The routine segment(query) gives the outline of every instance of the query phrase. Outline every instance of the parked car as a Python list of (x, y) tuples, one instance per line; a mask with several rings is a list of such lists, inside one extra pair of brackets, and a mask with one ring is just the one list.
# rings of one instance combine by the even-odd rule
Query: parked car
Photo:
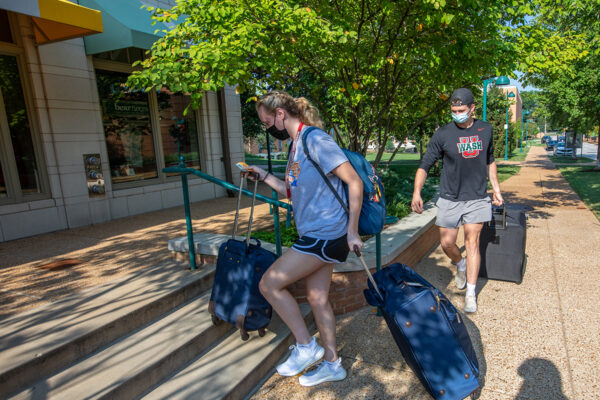
[(543, 144), (547, 142), (547, 141), (551, 139), (551, 137), (547, 135), (543, 136), (541, 139), (541, 143)]
[(401, 144), (401, 148), (403, 148), (405, 152), (411, 152), (416, 153), (417, 151), (417, 146), (415, 145), (410, 141), (407, 142), (409, 143), (403, 143)]
[(547, 139), (545, 148), (546, 148), (547, 151), (555, 150), (554, 149), (558, 142), (557, 141), (550, 138), (551, 139)]
[(565, 155), (572, 156), (573, 154), (573, 149), (570, 147), (566, 147), (564, 142), (560, 142), (554, 147), (553, 153), (557, 156), (561, 156)]

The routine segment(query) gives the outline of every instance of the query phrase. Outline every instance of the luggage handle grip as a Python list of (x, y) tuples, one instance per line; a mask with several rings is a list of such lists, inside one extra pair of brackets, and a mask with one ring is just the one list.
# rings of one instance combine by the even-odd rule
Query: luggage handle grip
[(362, 256), (360, 251), (356, 245), (353, 250), (359, 259), (368, 276), (369, 281), (370, 281), (380, 298), (383, 300), (384, 298), (381, 293), (367, 265)]
[[(500, 206), (492, 207), (492, 214), (499, 214), (501, 213), (497, 211), (501, 209), (502, 219), (502, 228), (500, 229), (506, 229), (506, 221), (507, 217), (506, 212), (506, 202), (505, 202)], [(492, 226), (492, 221), (488, 221), (488, 226)], [(495, 225), (495, 220), (494, 222), (494, 227)], [(493, 216), (492, 219), (493, 221)]]
[(254, 188), (253, 192), (252, 205), (249, 219), (248, 230), (247, 234), (246, 241), (247, 246), (249, 246), (251, 233), (252, 223), (257, 191), (259, 176), (259, 174), (255, 172), (246, 172), (242, 171), (240, 174), (240, 182), (236, 210), (232, 235), (232, 239), (235, 239), (238, 227), (238, 223), (239, 213), (241, 202), (242, 192), (244, 179), (247, 173), (254, 176)]

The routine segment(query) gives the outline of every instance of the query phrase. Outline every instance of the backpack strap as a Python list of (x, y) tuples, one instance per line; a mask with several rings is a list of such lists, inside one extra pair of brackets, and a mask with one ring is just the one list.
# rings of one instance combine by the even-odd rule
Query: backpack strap
[(312, 159), (308, 150), (307, 143), (307, 138), (309, 133), (317, 129), (316, 127), (309, 127), (302, 136), (302, 142), (304, 153), (308, 160), (312, 163), (334, 195), (344, 210), (349, 216), (349, 211), (348, 206), (344, 203), (342, 199), (337, 192), (330, 181), (326, 176), (324, 172), (320, 166)]

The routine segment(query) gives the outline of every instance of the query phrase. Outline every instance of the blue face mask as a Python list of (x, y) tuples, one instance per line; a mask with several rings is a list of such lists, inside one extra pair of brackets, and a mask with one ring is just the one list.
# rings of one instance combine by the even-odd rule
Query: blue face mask
[(463, 123), (467, 121), (469, 117), (469, 113), (467, 112), (466, 112), (458, 114), (452, 113), (452, 117), (455, 122), (458, 123)]

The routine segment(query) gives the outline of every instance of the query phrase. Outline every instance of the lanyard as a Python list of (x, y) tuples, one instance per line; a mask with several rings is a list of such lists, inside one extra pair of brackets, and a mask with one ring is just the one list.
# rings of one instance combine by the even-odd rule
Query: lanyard
[[(290, 172), (290, 168), (293, 163), (294, 158), (298, 139), (299, 139), (299, 135), (303, 127), (303, 123), (300, 123), (297, 132), (296, 137), (292, 144), (292, 148), (290, 151), (290, 155), (287, 163), (285, 175), (285, 181), (287, 197), (289, 199), (291, 199), (291, 195)], [(299, 177), (295, 177), (296, 179)]]

